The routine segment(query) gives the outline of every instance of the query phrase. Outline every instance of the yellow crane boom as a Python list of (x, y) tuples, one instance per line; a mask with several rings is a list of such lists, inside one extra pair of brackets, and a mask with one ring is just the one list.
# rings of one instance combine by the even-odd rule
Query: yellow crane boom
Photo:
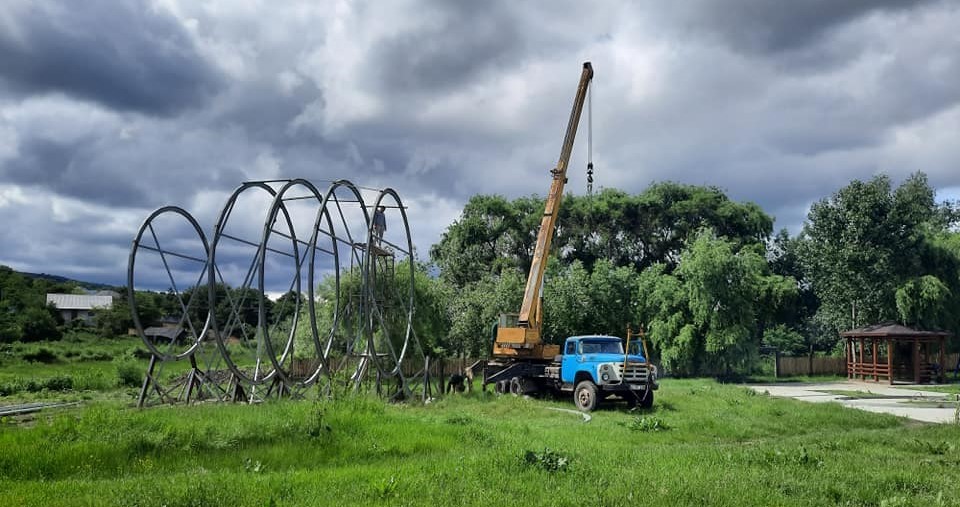
[(585, 62), (571, 112), (559, 159), (555, 168), (551, 170), (552, 180), (539, 230), (534, 253), (524, 292), (524, 296), (519, 315), (501, 315), (494, 341), (493, 352), (494, 357), (518, 357), (551, 359), (559, 353), (559, 346), (542, 344), (541, 335), (542, 320), (540, 294), (547, 258), (554, 234), (564, 189), (567, 179), (566, 175), (569, 161), (587, 92), (593, 76), (593, 70), (590, 62)]

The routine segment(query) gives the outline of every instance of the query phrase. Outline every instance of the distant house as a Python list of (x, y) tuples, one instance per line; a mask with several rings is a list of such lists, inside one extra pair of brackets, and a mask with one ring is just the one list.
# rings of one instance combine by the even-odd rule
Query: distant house
[(164, 342), (172, 343), (182, 339), (185, 335), (185, 331), (179, 327), (149, 327), (144, 330), (144, 335), (153, 342)]
[(67, 323), (77, 319), (81, 319), (86, 323), (91, 323), (94, 316), (94, 310), (99, 309), (111, 309), (113, 304), (113, 297), (109, 295), (85, 295), (63, 294), (47, 294), (46, 297), (47, 304), (54, 304), (59, 311), (62, 318)]

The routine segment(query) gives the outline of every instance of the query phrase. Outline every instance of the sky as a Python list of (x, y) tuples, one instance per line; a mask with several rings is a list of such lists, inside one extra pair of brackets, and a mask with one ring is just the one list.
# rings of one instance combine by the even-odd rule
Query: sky
[[(639, 193), (652, 183), (666, 180), (719, 187), (735, 200), (756, 202), (792, 233), (799, 232), (810, 205), (854, 180), (887, 173), (896, 183), (915, 171), (924, 171), (941, 198), (960, 197), (960, 2), (911, 0), (752, 0), (481, 2), (426, 0), (369, 1), (145, 0), (6, 0), (0, 14), (0, 263), (22, 271), (51, 273), (87, 281), (125, 285), (132, 238), (152, 210), (172, 204), (188, 210), (208, 236), (230, 194), (245, 180), (305, 178), (324, 190), (333, 180), (346, 179), (368, 188), (394, 188), (407, 210), (414, 247), (422, 259), (473, 194), (499, 194), (511, 198), (547, 192), (583, 62), (593, 63), (592, 106), (595, 185)], [(586, 193), (586, 124), (582, 125), (571, 161), (567, 192)], [(252, 224), (262, 224), (264, 210), (247, 210)]]

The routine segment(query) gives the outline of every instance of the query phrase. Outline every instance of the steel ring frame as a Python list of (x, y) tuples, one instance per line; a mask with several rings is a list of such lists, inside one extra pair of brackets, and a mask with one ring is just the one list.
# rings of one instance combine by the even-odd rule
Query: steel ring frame
[[(316, 356), (320, 359), (320, 363), (304, 381), (296, 381), (282, 365), (293, 351), (293, 346), (301, 309), (304, 305), (298, 299), (292, 319), (291, 326), (282, 355), (278, 358), (270, 336), (269, 323), (266, 318), (266, 289), (265, 285), (266, 255), (261, 255), (258, 281), (261, 303), (259, 307), (262, 338), (269, 358), (278, 378), (287, 386), (293, 388), (309, 387), (317, 380), (326, 363), (316, 330), (315, 315), (310, 311), (311, 323), (310, 329), (311, 340)], [(298, 186), (306, 188), (319, 204), (323, 202), (323, 196), (313, 184), (303, 179), (289, 180), (277, 193), (266, 218), (261, 246), (264, 250), (268, 246), (271, 235), (278, 232), (273, 229), (273, 224), (281, 210), (285, 210), (285, 196), (289, 190)], [(315, 241), (317, 234), (316, 227), (322, 216), (323, 208), (319, 208), (316, 219), (312, 222), (314, 226), (310, 242), (298, 239), (291, 223), (290, 238), (295, 246), (295, 259), (296, 274), (292, 289), (297, 295), (302, 294), (303, 261), (309, 256), (311, 262), (315, 262), (317, 249)], [(310, 275), (307, 280), (308, 287), (313, 287), (315, 282)], [(303, 257), (299, 254), (298, 246), (305, 246)], [(311, 299), (313, 291), (308, 289)]]
[[(225, 237), (224, 231), (238, 199), (245, 192), (252, 189), (258, 189), (268, 192), (271, 198), (275, 199), (277, 193), (267, 182), (245, 182), (233, 192), (222, 210), (214, 230), (214, 239), (210, 249), (208, 271), (208, 295), (210, 308), (215, 309), (217, 304), (216, 291), (217, 281), (220, 274), (216, 261), (217, 250), (221, 241)], [(251, 385), (258, 385), (271, 381), (276, 374), (276, 369), (271, 369), (263, 376), (256, 374), (252, 377), (243, 372), (237, 365), (228, 349), (226, 341), (229, 337), (224, 336), (224, 332), (231, 329), (222, 329), (215, 315), (211, 322), (217, 345), (231, 373), (244, 382)], [(254, 244), (250, 241), (241, 241), (257, 247), (257, 254), (250, 266), (243, 284), (244, 289), (250, 288), (251, 278), (255, 267), (259, 266), (259, 261), (263, 254), (265, 246), (262, 242)], [(228, 288), (227, 297), (231, 307), (231, 316), (228, 316), (226, 324), (230, 324), (230, 318), (235, 317), (238, 322), (240, 317), (236, 312), (237, 308), (230, 297)], [(263, 311), (263, 295), (261, 291), (258, 301), (258, 328), (262, 325)], [(293, 229), (289, 216), (284, 208), (285, 217), (289, 228)], [(258, 351), (256, 359), (258, 369), (261, 359)], [(294, 250), (298, 247), (294, 241)], [(227, 234), (228, 239), (233, 239)]]
[[(210, 249), (205, 235), (196, 219), (182, 208), (175, 206), (165, 206), (156, 210), (145, 219), (133, 241), (128, 260), (127, 282), (128, 302), (131, 309), (131, 316), (138, 334), (150, 352), (160, 361), (180, 360), (189, 356), (199, 347), (211, 325), (213, 313), (212, 308), (208, 309), (207, 317), (201, 330), (198, 334), (189, 314), (189, 310), (199, 292), (203, 276), (209, 266), (209, 255)], [(147, 338), (140, 318), (135, 296), (135, 270), (137, 253), (142, 247), (155, 251), (160, 255), (182, 311), (181, 324), (186, 320), (194, 339), (187, 349), (177, 354), (162, 351)], [(204, 259), (195, 258), (163, 250), (152, 226), (154, 219), (168, 213), (178, 215), (187, 221), (199, 238), (204, 248)], [(167, 254), (189, 259), (204, 263), (204, 267), (189, 301), (184, 303), (165, 256)], [(158, 248), (144, 247), (142, 243), (144, 234), (148, 229)]]
[[(323, 234), (330, 237), (334, 261), (333, 267), (334, 285), (333, 312), (330, 329), (327, 335), (325, 344), (319, 343), (319, 331), (316, 318), (317, 313), (315, 288), (317, 287), (316, 256), (310, 257), (308, 278), (310, 282), (308, 289), (308, 305), (312, 328), (321, 348), (320, 355), (322, 363), (315, 373), (318, 377), (322, 368), (329, 375), (331, 371), (330, 356), (336, 332), (340, 325), (341, 311), (343, 303), (341, 299), (341, 267), (340, 242), (347, 242), (350, 246), (349, 256), (356, 255), (352, 238), (336, 193), (338, 188), (344, 188), (351, 192), (361, 211), (364, 223), (370, 222), (367, 206), (358, 188), (352, 183), (346, 180), (337, 180), (331, 184), (325, 193), (316, 217), (314, 232), (310, 242), (310, 247), (315, 250), (319, 249), (317, 243), (322, 232), (321, 225), (324, 216), (329, 230)], [(341, 219), (347, 236), (346, 240), (337, 235), (333, 222), (333, 214), (330, 209), (331, 202), (337, 206), (338, 215)]]
[[(385, 340), (388, 347), (393, 364), (392, 369), (386, 370), (378, 359), (379, 355), (372, 331), (368, 333), (367, 347), (379, 374), (386, 377), (392, 377), (399, 376), (402, 384), (403, 380), (402, 366), (408, 347), (412, 331), (412, 324), (415, 290), (414, 285), (415, 267), (413, 261), (413, 249), (408, 220), (401, 200), (396, 192), (389, 187), (381, 191), (375, 201), (374, 210), (381, 206), (385, 197), (392, 197), (401, 216), (407, 245), (404, 251), (400, 245), (392, 245), (395, 249), (407, 254), (410, 280), (408, 292), (408, 303), (405, 307), (406, 313), (406, 323), (403, 342), (399, 356), (396, 352), (391, 337), (387, 336)], [(365, 291), (373, 290), (370, 281), (370, 270), (375, 268), (375, 259), (371, 267), (372, 256), (368, 254), (364, 260), (363, 276), (364, 280), (363, 286)], [(372, 303), (369, 311), (377, 318), (382, 329), (386, 329), (386, 317), (378, 306)], [(367, 234), (367, 244), (371, 246), (374, 236), (373, 224), (369, 223)], [(363, 297), (362, 302), (373, 301), (373, 297)]]

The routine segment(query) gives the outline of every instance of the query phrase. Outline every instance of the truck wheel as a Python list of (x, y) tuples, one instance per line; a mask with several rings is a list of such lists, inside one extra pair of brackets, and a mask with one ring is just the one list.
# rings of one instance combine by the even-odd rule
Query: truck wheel
[(509, 390), (510, 388), (510, 393), (516, 396), (524, 395), (524, 391), (523, 380), (519, 377), (513, 377), (510, 381)]
[(589, 412), (594, 410), (598, 403), (597, 389), (595, 384), (591, 381), (585, 380), (577, 384), (574, 391), (574, 401), (578, 409), (585, 412)]
[(509, 381), (502, 380), (496, 382), (495, 386), (495, 390), (497, 394), (504, 394), (509, 392)]

